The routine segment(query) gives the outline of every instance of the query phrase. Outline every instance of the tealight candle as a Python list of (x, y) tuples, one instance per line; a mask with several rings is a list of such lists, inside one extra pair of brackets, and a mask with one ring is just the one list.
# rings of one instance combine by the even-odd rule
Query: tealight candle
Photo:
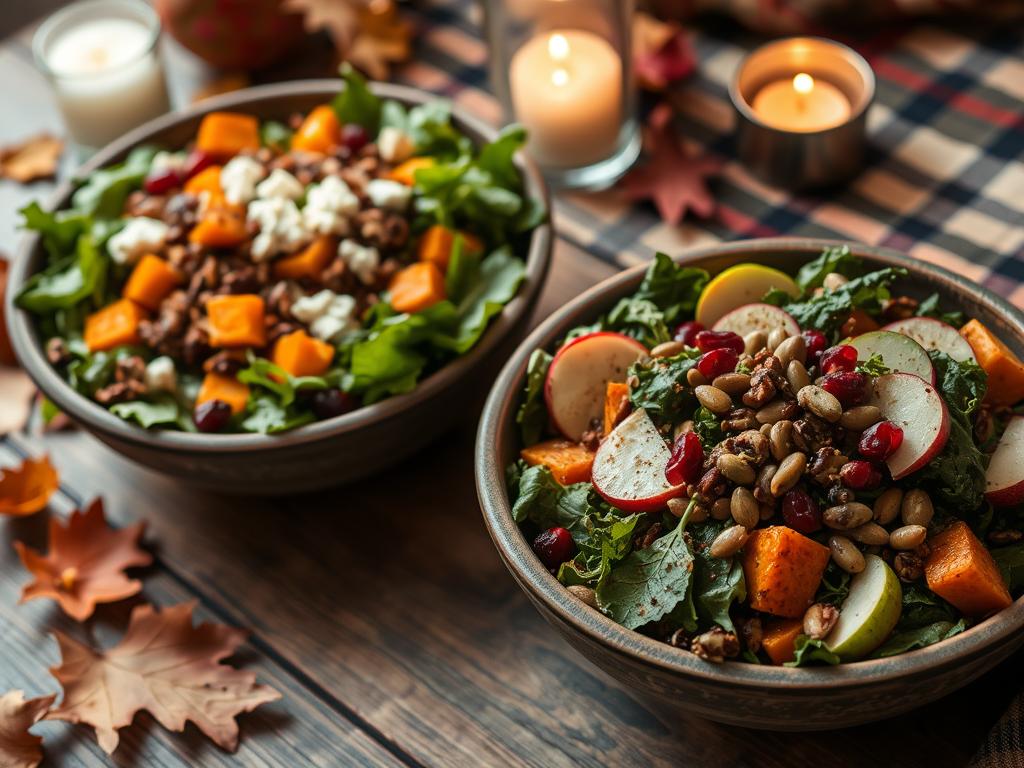
[(791, 79), (773, 81), (762, 88), (754, 98), (752, 106), (754, 111), (764, 123), (781, 130), (805, 132), (824, 130), (842, 124), (850, 117), (850, 103), (844, 94), (828, 81), (816, 80), (807, 73), (798, 73)]
[(145, 4), (131, 0), (92, 0), (73, 5), (56, 14), (41, 26), (34, 41), (35, 56), (40, 65), (49, 76), (72, 139), (80, 146), (91, 148), (100, 147), (143, 122), (168, 111), (169, 103), (163, 72), (156, 46), (160, 28), (154, 12)]

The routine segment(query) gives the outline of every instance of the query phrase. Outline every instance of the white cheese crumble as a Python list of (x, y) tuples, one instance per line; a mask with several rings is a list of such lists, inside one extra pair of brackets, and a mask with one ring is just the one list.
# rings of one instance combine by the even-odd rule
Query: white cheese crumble
[(221, 187), (229, 203), (236, 204), (246, 204), (255, 197), (257, 184), (266, 176), (266, 171), (260, 163), (247, 156), (236, 156), (223, 167), (220, 174)]
[(308, 325), (313, 336), (324, 341), (334, 341), (345, 332), (358, 326), (353, 315), (354, 315), (356, 303), (354, 297), (344, 294), (337, 294), (325, 288), (314, 295), (301, 297), (292, 304), (291, 313), (295, 318)]
[(292, 200), (298, 200), (303, 196), (305, 189), (295, 176), (283, 169), (277, 168), (272, 171), (268, 177), (257, 185), (256, 193), (259, 198), (282, 198)]
[(377, 139), (378, 150), (382, 159), (390, 163), (396, 163), (404, 161), (412, 155), (415, 148), (412, 138), (402, 130), (392, 126), (381, 129)]
[(144, 382), (149, 391), (159, 391), (174, 392), (177, 386), (176, 371), (173, 360), (167, 356), (160, 356), (155, 358), (147, 364), (144, 374)]
[(373, 282), (376, 270), (380, 262), (379, 252), (375, 247), (362, 245), (351, 239), (346, 239), (341, 241), (338, 248), (338, 254), (352, 272), (365, 284)]
[(398, 212), (404, 212), (408, 206), (412, 193), (412, 188), (396, 181), (384, 179), (373, 179), (366, 186), (365, 192), (375, 206)]
[(253, 240), (250, 251), (252, 260), (256, 262), (266, 261), (281, 253), (292, 253), (309, 240), (308, 232), (304, 226), (301, 213), (293, 201), (282, 198), (254, 199), (249, 205), (247, 211), (247, 221), (257, 223), (260, 232)]
[(341, 178), (334, 176), (327, 176), (322, 182), (309, 188), (303, 212), (303, 217), (306, 228), (312, 233), (328, 235), (346, 235), (350, 230), (349, 219), (359, 211), (359, 199)]
[(151, 162), (149, 170), (149, 175), (154, 175), (168, 171), (182, 171), (186, 164), (187, 158), (183, 152), (175, 152), (159, 151), (154, 156)]
[(144, 217), (136, 217), (127, 220), (127, 224), (107, 241), (107, 250), (112, 260), (116, 263), (124, 265), (132, 264), (142, 255), (159, 250), (165, 245), (169, 227), (160, 220)]

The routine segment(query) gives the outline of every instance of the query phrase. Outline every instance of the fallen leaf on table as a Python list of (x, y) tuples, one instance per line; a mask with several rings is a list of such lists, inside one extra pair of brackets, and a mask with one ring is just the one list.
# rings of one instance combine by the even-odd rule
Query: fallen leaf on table
[(109, 755), (119, 744), (118, 730), (130, 724), (138, 711), (146, 710), (169, 731), (181, 732), (189, 719), (220, 747), (233, 752), (239, 743), (236, 716), (281, 697), (276, 690), (255, 682), (256, 674), (219, 663), (233, 654), (246, 637), (246, 631), (208, 622), (192, 627), (194, 601), (166, 608), (160, 612), (146, 604), (132, 610), (128, 628), (119, 645), (106, 651), (96, 651), (56, 631), (63, 663), (50, 670), (64, 688), (63, 702), (46, 717), (95, 727), (99, 744)]
[[(31, 413), (32, 403), (36, 393), (35, 385), (27, 375), (19, 368), (0, 365), (0, 434), (24, 430)], [(0, 500), (0, 512), (3, 512), (3, 504)]]
[(643, 88), (656, 91), (664, 90), (668, 85), (689, 75), (696, 69), (696, 59), (690, 40), (677, 22), (663, 22), (644, 12), (638, 12), (633, 15), (632, 44), (634, 69), (639, 85)]
[(30, 733), (28, 729), (42, 718), (52, 705), (56, 697), (52, 695), (26, 700), (23, 691), (12, 690), (0, 697), (0, 766), (7, 768), (34, 768), (39, 765), (42, 759), (42, 738)]
[(659, 104), (651, 113), (644, 131), (644, 146), (645, 158), (640, 165), (629, 172), (619, 184), (630, 200), (652, 200), (664, 221), (674, 225), (679, 223), (688, 210), (705, 219), (714, 212), (715, 203), (706, 185), (706, 177), (715, 173), (721, 165), (717, 161), (693, 156), (687, 150), (671, 124), (672, 113), (668, 104)]
[(192, 94), (191, 101), (195, 103), (207, 98), (243, 89), (250, 85), (250, 81), (247, 75), (243, 73), (226, 73), (206, 82)]
[(16, 516), (24, 516), (36, 513), (43, 509), (59, 485), (58, 474), (46, 455), (38, 459), (25, 459), (20, 467), (0, 470), (0, 513)]
[(22, 183), (54, 176), (57, 170), (59, 158), (63, 149), (63, 141), (47, 134), (41, 134), (17, 145), (0, 148), (0, 175)]
[(5, 298), (9, 267), (9, 263), (6, 257), (0, 255), (0, 365), (5, 365), (12, 366), (17, 364), (10, 341), (6, 321), (6, 315), (3, 309)]
[(64, 612), (77, 621), (84, 621), (92, 615), (97, 604), (115, 602), (137, 594), (142, 588), (142, 582), (126, 577), (125, 568), (150, 565), (153, 557), (137, 545), (144, 531), (144, 522), (120, 530), (109, 527), (104, 516), (102, 500), (96, 499), (84, 512), (77, 510), (70, 515), (66, 528), (57, 518), (49, 520), (49, 551), (45, 556), (19, 541), (13, 542), (25, 568), (34, 576), (34, 580), (23, 587), (20, 602), (46, 597), (56, 600)]

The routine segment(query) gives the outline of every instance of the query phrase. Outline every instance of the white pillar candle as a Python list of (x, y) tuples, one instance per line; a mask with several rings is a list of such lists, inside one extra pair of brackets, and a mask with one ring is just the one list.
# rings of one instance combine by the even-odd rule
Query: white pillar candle
[(576, 30), (555, 30), (531, 38), (512, 56), (509, 77), (511, 98), (516, 118), (529, 132), (527, 149), (539, 163), (553, 167), (577, 167), (597, 162), (610, 156), (617, 148), (622, 118), (622, 88), (623, 68), (620, 56), (608, 41), (593, 33)]
[(57, 99), (75, 143), (92, 148), (100, 147), (140, 124), (167, 111), (169, 104), (165, 82), (155, 43), (157, 31), (138, 20), (129, 18), (94, 16), (65, 26), (54, 33), (41, 52), (43, 60), (51, 75)]
[(837, 87), (824, 80), (816, 80), (806, 73), (799, 73), (791, 79), (777, 80), (766, 85), (756, 94), (751, 105), (758, 118), (767, 125), (784, 131), (805, 132), (819, 131), (834, 127), (847, 121), (851, 113), (851, 103)]

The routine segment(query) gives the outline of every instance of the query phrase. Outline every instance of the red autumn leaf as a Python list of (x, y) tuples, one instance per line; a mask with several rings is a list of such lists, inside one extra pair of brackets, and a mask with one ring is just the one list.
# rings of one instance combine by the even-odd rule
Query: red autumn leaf
[(63, 141), (42, 133), (16, 145), (0, 148), (0, 177), (6, 177), (21, 183), (27, 183), (35, 180), (54, 176), (57, 170), (59, 158), (63, 150)]
[(195, 601), (164, 608), (160, 613), (150, 604), (133, 608), (126, 634), (118, 645), (106, 651), (96, 651), (56, 631), (62, 658), (61, 666), (50, 669), (64, 689), (63, 702), (46, 717), (95, 727), (99, 744), (109, 755), (119, 744), (118, 730), (129, 725), (138, 711), (146, 710), (169, 731), (181, 732), (189, 719), (223, 750), (235, 751), (239, 739), (236, 716), (281, 697), (278, 691), (256, 682), (256, 674), (219, 663), (233, 654), (246, 637), (246, 631), (212, 623), (191, 624)]
[(97, 604), (115, 602), (137, 594), (142, 588), (141, 582), (127, 577), (124, 572), (126, 568), (149, 565), (153, 556), (137, 546), (144, 529), (144, 522), (118, 531), (107, 525), (101, 500), (97, 499), (83, 512), (77, 510), (72, 513), (65, 528), (58, 519), (51, 519), (49, 529), (49, 553), (45, 556), (19, 541), (15, 541), (15, 547), (26, 569), (36, 578), (23, 587), (21, 602), (43, 597), (55, 599), (65, 613), (78, 621), (83, 621), (91, 616)]
[(44, 456), (39, 459), (26, 459), (20, 467), (0, 470), (0, 514), (23, 516), (33, 514), (42, 510), (58, 487), (59, 482), (57, 473), (50, 462), (48, 456)]
[(663, 22), (646, 13), (638, 12), (634, 16), (632, 38), (634, 71), (640, 86), (648, 90), (661, 91), (671, 84), (691, 74), (696, 68), (696, 60), (691, 43), (681, 26), (675, 22)]
[(690, 154), (672, 128), (670, 106), (662, 103), (651, 112), (644, 136), (645, 161), (628, 173), (621, 182), (622, 189), (630, 200), (652, 199), (662, 219), (674, 226), (679, 223), (688, 210), (700, 217), (706, 218), (713, 213), (715, 204), (706, 184), (706, 177), (716, 172), (720, 164), (714, 160), (696, 157)]
[(0, 764), (6, 768), (35, 768), (42, 760), (42, 738), (29, 733), (29, 728), (41, 719), (50, 708), (56, 697), (52, 695), (26, 700), (22, 691), (12, 690), (0, 697)]

